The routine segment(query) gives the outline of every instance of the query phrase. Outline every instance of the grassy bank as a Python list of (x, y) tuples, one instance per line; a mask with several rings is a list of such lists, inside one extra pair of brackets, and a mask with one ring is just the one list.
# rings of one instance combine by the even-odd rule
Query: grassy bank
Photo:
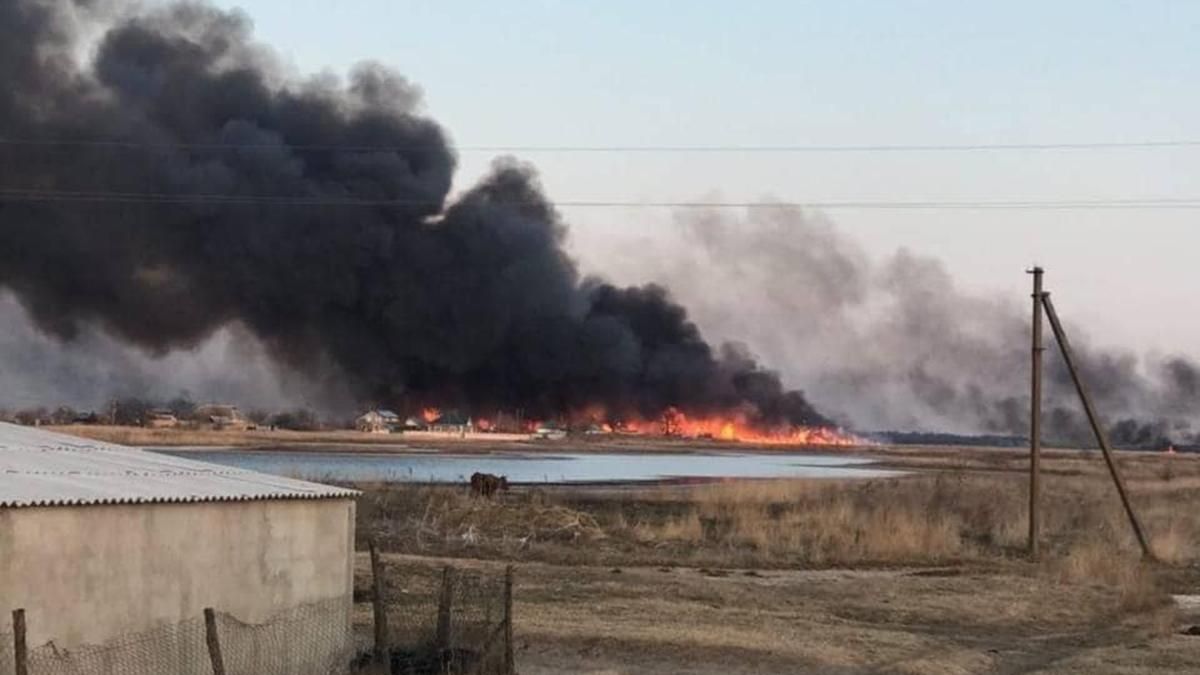
[[(692, 566), (715, 569), (856, 568), (945, 565), (1016, 565), (1028, 573), (1064, 582), (1100, 583), (1114, 590), (1131, 609), (1163, 603), (1161, 575), (1142, 564), (1134, 538), (1103, 467), (1069, 460), (1067, 467), (1051, 465), (1051, 478), (1046, 482), (1044, 536), (1045, 562), (1033, 567), (1022, 562), (1027, 530), (1025, 477), (1015, 472), (978, 472), (959, 469), (892, 479), (864, 481), (782, 480), (726, 482), (700, 486), (595, 490), (548, 488), (518, 490), (494, 501), (475, 498), (459, 487), (367, 486), (358, 508), (360, 537), (375, 537), (386, 550), (408, 554), (597, 565)], [(1181, 570), (1200, 560), (1199, 480), (1196, 462), (1156, 456), (1125, 462), (1131, 491), (1157, 556)]]
[[(1025, 561), (1026, 509), (1025, 477), (1017, 471), (962, 469), (873, 481), (739, 481), (698, 486), (609, 489), (538, 488), (515, 491), (494, 502), (473, 497), (459, 487), (369, 486), (359, 505), (359, 534), (381, 542), (397, 592), (412, 593), (414, 579), (432, 577), (442, 565), (500, 570), (504, 561), (516, 561), (519, 672), (618, 674), (809, 672), (874, 672), (939, 675), (991, 672), (1176, 674), (1200, 670), (1200, 639), (1179, 634), (1200, 616), (1177, 611), (1168, 594), (1194, 592), (1198, 585), (1200, 480), (1194, 461), (1157, 457), (1123, 458), (1133, 497), (1163, 565), (1143, 563), (1103, 467), (1073, 457), (1050, 464), (1046, 486), (1045, 559), (1036, 565)], [(362, 602), (355, 612), (361, 634), (370, 634), (370, 605)], [(360, 559), (358, 585), (364, 597), (370, 580)]]

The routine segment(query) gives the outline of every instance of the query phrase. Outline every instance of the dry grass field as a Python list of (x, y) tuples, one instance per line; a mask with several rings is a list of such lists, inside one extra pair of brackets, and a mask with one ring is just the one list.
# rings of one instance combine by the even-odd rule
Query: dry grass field
[[(989, 467), (932, 468), (899, 478), (868, 480), (742, 480), (686, 486), (603, 488), (540, 487), (516, 490), (496, 501), (478, 500), (461, 487), (413, 486), (369, 486), (360, 504), (360, 530), (402, 552), (534, 559), (558, 562), (597, 560), (605, 563), (751, 565), (758, 567), (939, 564), (1020, 557), (1026, 543), (1027, 521), (1026, 478), (1021, 470)], [(1100, 460), (1080, 454), (1047, 460), (1043, 537), (1050, 560), (1077, 560), (1093, 554), (1112, 561), (1137, 558), (1137, 546)], [(1125, 475), (1157, 555), (1166, 562), (1184, 563), (1200, 556), (1200, 457), (1122, 455)]]
[(1094, 453), (1056, 453), (1045, 462), (1045, 558), (1037, 564), (1025, 561), (1026, 509), (1024, 465), (1017, 453), (921, 451), (889, 455), (888, 463), (925, 470), (906, 477), (864, 481), (772, 480), (642, 488), (521, 488), (494, 502), (471, 497), (462, 487), (368, 486), (359, 508), (359, 536), (377, 538), (400, 579), (406, 566), (518, 564), (518, 633), (525, 646), (517, 656), (523, 673), (736, 673), (787, 672), (1004, 673), (1035, 672), (1200, 673), (1200, 638), (1179, 634), (1199, 617), (1177, 609), (1171, 595), (1200, 593), (1200, 461), (1188, 456), (1122, 454), (1120, 462), (1161, 564), (1143, 563), (1102, 463)]
[[(1044, 459), (1044, 557), (1036, 563), (1025, 560), (1027, 459), (1019, 449), (872, 447), (845, 451), (878, 459), (879, 466), (911, 472), (903, 477), (867, 480), (743, 480), (690, 485), (580, 487), (558, 486), (519, 487), (493, 501), (472, 497), (465, 486), (366, 485), (358, 506), (360, 550), (371, 537), (383, 548), (391, 593), (409, 594), (444, 565), (498, 570), (511, 561), (517, 566), (516, 610), (519, 671), (527, 675), (557, 674), (892, 673), (939, 675), (978, 673), (1200, 673), (1200, 639), (1183, 632), (1200, 622), (1200, 456), (1119, 452), (1119, 462), (1160, 563), (1143, 562), (1098, 452), (1052, 451)], [(325, 444), (395, 441), (392, 437), (338, 432), (331, 435), (251, 432), (234, 442), (226, 431), (212, 437), (136, 430), (104, 439), (139, 445), (250, 445), (299, 449)], [(525, 443), (448, 445), (457, 452), (536, 451), (678, 452), (731, 446), (656, 439), (590, 439), (563, 444)], [(360, 600), (369, 594), (369, 567), (360, 553), (355, 582)], [(370, 633), (370, 606), (356, 604), (355, 622), (364, 637)]]
[[(1162, 602), (1133, 611), (1106, 584), (1083, 581), (1064, 583), (1054, 575), (1007, 564), (879, 569), (773, 570), (707, 569), (684, 566), (629, 566), (565, 565), (530, 562), (515, 565), (516, 656), (522, 675), (590, 674), (623, 675), (801, 673), (942, 675), (984, 673), (1200, 673), (1200, 639), (1177, 634), (1182, 617)], [(442, 565), (500, 571), (501, 562), (384, 554), (386, 580), (396, 593), (424, 592), (411, 585), (431, 578)], [(363, 637), (371, 633), (370, 603), (356, 604), (355, 625)], [(369, 595), (370, 575), (366, 555), (359, 556), (357, 583), (360, 597)]]

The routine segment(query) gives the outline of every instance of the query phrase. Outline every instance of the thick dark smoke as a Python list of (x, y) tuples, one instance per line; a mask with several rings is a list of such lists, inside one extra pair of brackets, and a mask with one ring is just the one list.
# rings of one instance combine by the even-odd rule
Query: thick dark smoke
[[(619, 243), (627, 269), (613, 271), (621, 277), (674, 283), (703, 330), (718, 337), (736, 334), (771, 362), (781, 364), (786, 380), (804, 382), (808, 392), (827, 409), (864, 429), (1028, 435), (1029, 308), (1021, 298), (1001, 299), (973, 295), (960, 289), (939, 261), (903, 250), (881, 260), (871, 259), (858, 243), (822, 217), (792, 208), (764, 206), (744, 213), (710, 212), (680, 214), (675, 238)], [(1069, 307), (1060, 307), (1085, 379), (1116, 445), (1150, 447), (1200, 443), (1200, 368), (1184, 357), (1147, 358), (1095, 348), (1070, 321)], [(1047, 436), (1061, 443), (1091, 445), (1094, 441), (1047, 325), (1045, 424)]]
[(562, 247), (566, 229), (528, 167), (505, 159), (460, 198), (448, 200), (456, 158), (441, 127), (419, 113), (417, 88), (379, 64), (360, 65), (344, 84), (327, 76), (302, 81), (285, 75), (265, 48), (252, 42), (247, 19), (200, 4), (179, 4), (139, 14), (104, 17), (96, 7), (53, 0), (0, 0), (0, 137), (24, 143), (0, 145), (0, 284), (13, 292), (42, 330), (62, 340), (77, 339), (96, 328), (157, 355), (198, 345), (230, 323), (244, 327), (282, 364), (318, 377), (332, 367), (360, 400), (478, 406), (522, 406), (530, 414), (552, 414), (592, 403), (649, 416), (672, 404), (694, 413), (742, 407), (766, 422), (824, 423), (800, 393), (787, 391), (740, 348), (711, 349), (679, 305), (660, 287), (619, 288), (581, 276)]
[(66, 405), (80, 411), (106, 411), (112, 399), (137, 398), (165, 401), (178, 397), (203, 402), (236, 402), (248, 410), (275, 411), (310, 406), (331, 415), (347, 416), (354, 412), (342, 408), (347, 392), (338, 390), (338, 380), (315, 382), (278, 368), (254, 338), (236, 325), (221, 329), (195, 349), (174, 351), (164, 356), (151, 356), (117, 340), (94, 327), (86, 327), (67, 344), (37, 330), (11, 293), (0, 292), (0, 412)]

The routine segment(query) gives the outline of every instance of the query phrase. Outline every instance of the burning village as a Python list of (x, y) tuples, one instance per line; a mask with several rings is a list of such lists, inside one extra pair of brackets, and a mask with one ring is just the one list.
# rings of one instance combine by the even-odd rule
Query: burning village
[(969, 9), (943, 1), (915, 13), (768, 2), (752, 8), (553, 3), (288, 3), (271, 0), (0, 0), (0, 675), (460, 675), (848, 673), (1200, 673), (1200, 365), (1188, 303), (1198, 283), (1189, 237), (1192, 100), (1170, 83), (1188, 80), (1197, 10), (1097, 7), (1063, 16), (1052, 8)]

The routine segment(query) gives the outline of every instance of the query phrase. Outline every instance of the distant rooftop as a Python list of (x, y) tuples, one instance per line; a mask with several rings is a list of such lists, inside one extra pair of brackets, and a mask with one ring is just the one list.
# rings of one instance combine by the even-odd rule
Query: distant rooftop
[(0, 423), (0, 507), (231, 501), (297, 499), (354, 498), (356, 491), (149, 452), (133, 448), (50, 432), (36, 428)]

